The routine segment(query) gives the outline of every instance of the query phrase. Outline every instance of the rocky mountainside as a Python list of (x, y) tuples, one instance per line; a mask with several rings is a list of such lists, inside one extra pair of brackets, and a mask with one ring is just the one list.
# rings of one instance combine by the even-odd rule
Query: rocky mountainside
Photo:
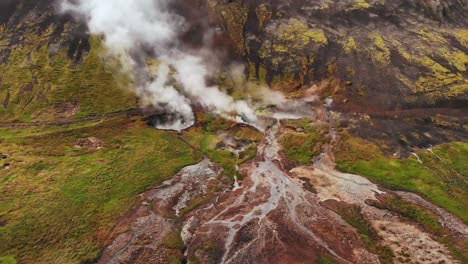
[[(206, 81), (236, 99), (246, 99), (259, 119), (246, 124), (215, 113), (201, 103), (194, 103), (195, 125), (181, 131), (154, 129), (155, 124), (176, 118), (152, 104), (134, 88), (141, 81), (129, 75), (121, 61), (111, 55), (104, 36), (90, 33), (87, 24), (72, 13), (59, 12), (60, 0), (0, 0), (0, 263), (466, 263), (468, 242), (468, 143), (468, 3), (464, 0), (281, 0), (219, 0), (171, 1), (167, 8), (187, 21), (177, 43), (186, 50), (208, 49), (215, 62)], [(134, 54), (136, 63), (155, 68), (161, 67), (158, 55), (141, 43), (141, 49)], [(165, 81), (181, 91), (181, 85), (174, 78)], [(283, 99), (265, 101), (266, 94)]]

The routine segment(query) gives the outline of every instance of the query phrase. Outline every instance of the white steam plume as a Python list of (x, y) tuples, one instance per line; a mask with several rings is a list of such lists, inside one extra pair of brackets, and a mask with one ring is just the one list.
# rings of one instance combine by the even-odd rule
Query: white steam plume
[[(136, 83), (144, 83), (137, 86), (137, 94), (149, 96), (154, 105), (162, 105), (168, 110), (176, 114), (183, 116), (185, 120), (193, 121), (194, 117), (190, 104), (197, 103), (209, 110), (221, 114), (234, 112), (251, 121), (255, 121), (257, 117), (245, 101), (236, 101), (231, 97), (214, 86), (207, 86), (206, 79), (209, 75), (209, 70), (201, 56), (187, 53), (179, 48), (177, 39), (187, 26), (183, 18), (168, 9), (169, 0), (63, 0), (61, 7), (62, 12), (70, 12), (86, 22), (91, 34), (104, 35), (106, 45), (114, 55), (124, 53), (119, 58), (126, 58), (125, 64), (133, 65), (134, 69), (132, 75)], [(152, 72), (146, 67), (139, 67), (131, 58), (130, 54), (144, 55), (141, 47), (149, 47), (159, 56), (158, 60), (160, 64), (156, 73)], [(168, 84), (168, 77), (171, 76), (170, 66), (176, 70), (174, 77), (181, 86), (180, 91)], [(135, 80), (137, 75), (144, 71), (147, 77), (156, 77), (151, 81)]]

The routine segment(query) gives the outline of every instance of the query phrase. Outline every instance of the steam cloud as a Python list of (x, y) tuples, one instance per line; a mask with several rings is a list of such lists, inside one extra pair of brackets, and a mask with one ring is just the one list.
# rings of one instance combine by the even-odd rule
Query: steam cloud
[[(61, 11), (71, 13), (87, 23), (90, 33), (104, 35), (106, 45), (114, 55), (118, 55), (125, 65), (131, 65), (131, 72), (134, 82), (138, 84), (136, 88), (139, 95), (150, 99), (154, 105), (158, 105), (175, 114), (180, 115), (182, 119), (192, 123), (195, 118), (190, 103), (197, 103), (209, 110), (219, 114), (236, 113), (250, 121), (256, 121), (256, 116), (246, 101), (237, 101), (216, 87), (207, 85), (206, 80), (209, 75), (209, 68), (200, 54), (183, 51), (178, 40), (179, 35), (188, 27), (184, 18), (170, 11), (168, 7), (169, 0), (62, 0)], [(130, 54), (146, 57), (141, 51), (143, 47), (150, 47), (154, 53), (158, 55), (158, 68), (152, 71), (149, 67), (138, 65)], [(178, 90), (168, 81), (174, 77), (181, 86)], [(144, 74), (145, 81), (140, 80), (142, 71)], [(170, 74), (173, 67), (175, 74)]]

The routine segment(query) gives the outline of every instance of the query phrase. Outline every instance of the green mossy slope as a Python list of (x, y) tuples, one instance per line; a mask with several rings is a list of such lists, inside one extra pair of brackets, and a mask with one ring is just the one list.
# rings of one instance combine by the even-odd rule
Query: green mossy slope
[(100, 38), (95, 36), (89, 39), (90, 50), (81, 61), (74, 63), (70, 57), (68, 48), (62, 48), (57, 52), (51, 55), (52, 44), (40, 40), (48, 38), (49, 33), (45, 32), (23, 45), (13, 45), (8, 49), (9, 55), (6, 61), (0, 65), (0, 112), (1, 122), (16, 122), (47, 121), (60, 119), (81, 118), (126, 110), (136, 106), (136, 97), (130, 90), (130, 80), (122, 73), (118, 72), (118, 64), (103, 57), (105, 53)]
[[(201, 159), (201, 155), (179, 139), (175, 133), (159, 131), (146, 127), (144, 123), (130, 121), (126, 119), (113, 119), (101, 123), (85, 124), (71, 128), (56, 128), (49, 132), (49, 128), (20, 129), (23, 133), (16, 138), (12, 129), (0, 129), (0, 134), (6, 135), (0, 145), (0, 152), (8, 156), (4, 163), (9, 163), (12, 168), (0, 170), (0, 251), (3, 256), (13, 256), (21, 263), (77, 263), (96, 258), (114, 225), (137, 201), (138, 194), (172, 176), (184, 166), (195, 163)], [(95, 137), (99, 147), (88, 146), (78, 147), (79, 143), (96, 140), (90, 137)]]
[(460, 218), (465, 222), (468, 222), (468, 213), (466, 210), (468, 198), (468, 188), (467, 184), (468, 170), (468, 165), (465, 160), (468, 155), (468, 144), (459, 142), (443, 144), (434, 148), (432, 153), (427, 150), (422, 150), (417, 153), (420, 161), (413, 155), (408, 158), (399, 159), (383, 155), (375, 144), (358, 138), (344, 136), (343, 142), (335, 152), (337, 165), (338, 169), (348, 172), (365, 176), (376, 182), (392, 188), (407, 190), (421, 194), (428, 198), (437, 205), (446, 209)]

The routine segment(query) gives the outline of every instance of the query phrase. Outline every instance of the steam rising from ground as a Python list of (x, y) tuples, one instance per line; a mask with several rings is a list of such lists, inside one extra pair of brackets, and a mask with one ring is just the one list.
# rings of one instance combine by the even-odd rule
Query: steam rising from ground
[[(179, 35), (188, 27), (184, 18), (170, 11), (168, 7), (169, 0), (62, 0), (61, 11), (71, 13), (88, 24), (90, 33), (104, 36), (106, 45), (112, 54), (118, 56), (126, 66), (130, 66), (130, 71), (139, 96), (149, 98), (152, 104), (163, 107), (170, 112), (182, 116), (187, 124), (181, 124), (182, 128), (190, 126), (195, 118), (190, 104), (196, 103), (208, 110), (219, 114), (236, 113), (251, 122), (256, 121), (256, 116), (246, 101), (236, 101), (231, 97), (214, 86), (208, 86), (206, 80), (210, 74), (208, 66), (201, 55), (204, 51), (200, 51), (189, 53), (181, 49), (178, 40)], [(155, 70), (138, 62), (133, 58), (137, 57), (146, 63), (149, 58), (142, 49), (149, 49), (158, 56), (158, 66)]]

